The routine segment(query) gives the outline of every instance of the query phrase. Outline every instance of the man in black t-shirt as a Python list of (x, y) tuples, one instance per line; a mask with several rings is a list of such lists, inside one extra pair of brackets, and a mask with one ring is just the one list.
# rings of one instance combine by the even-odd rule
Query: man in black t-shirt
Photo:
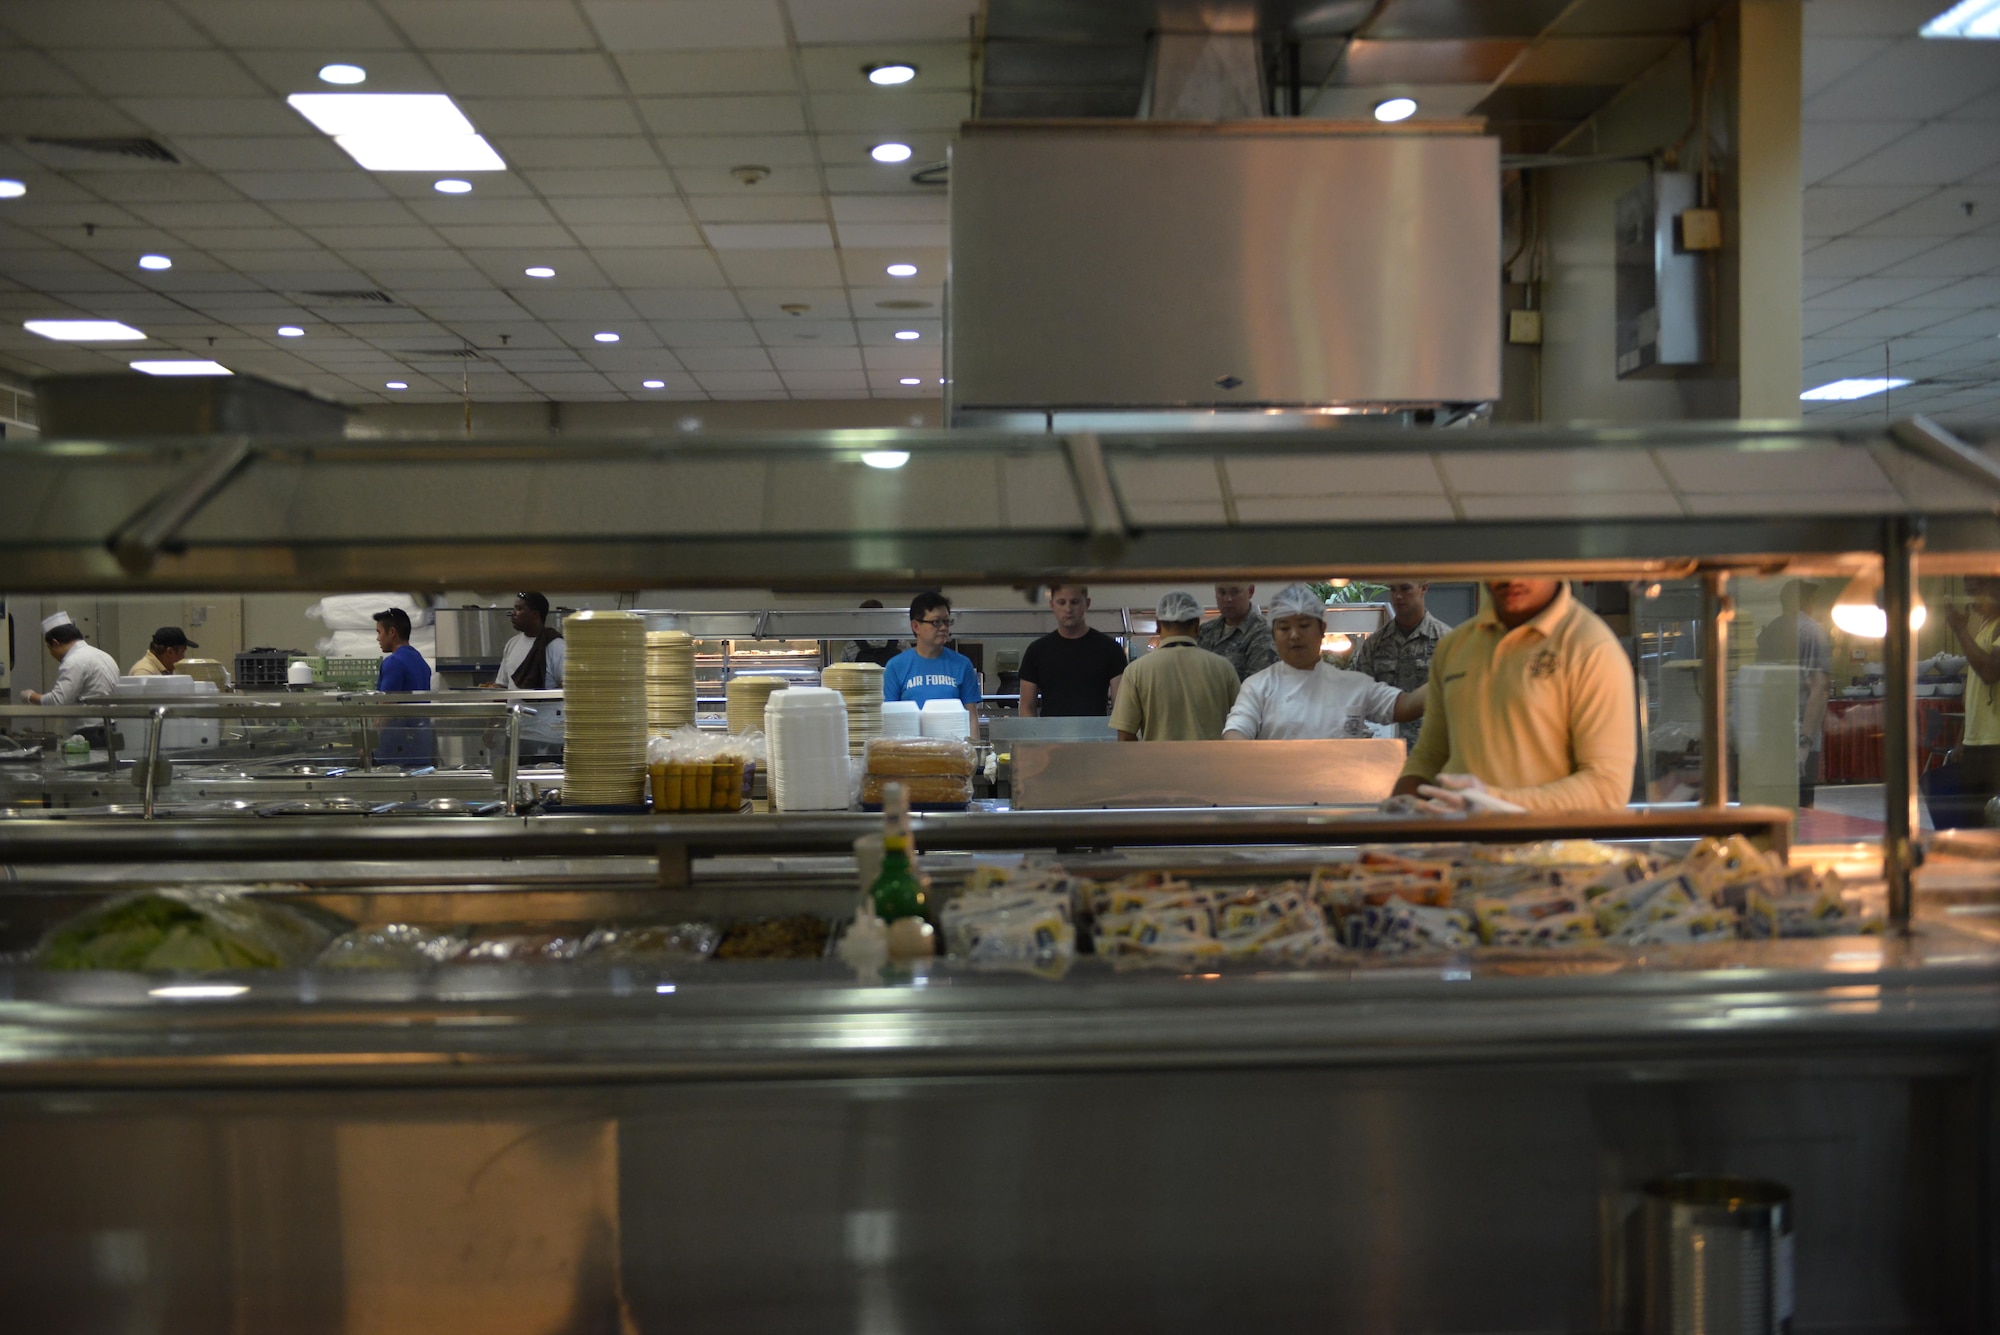
[(1128, 661), (1118, 641), (1086, 624), (1090, 602), (1087, 588), (1079, 585), (1052, 586), (1048, 597), (1058, 625), (1055, 631), (1032, 642), (1022, 659), (1020, 670), (1020, 717), (1107, 716)]

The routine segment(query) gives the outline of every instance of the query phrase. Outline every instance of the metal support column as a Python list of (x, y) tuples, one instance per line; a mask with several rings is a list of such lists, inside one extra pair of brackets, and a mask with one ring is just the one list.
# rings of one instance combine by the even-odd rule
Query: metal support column
[(1728, 592), (1728, 571), (1708, 571), (1703, 573), (1702, 805), (1713, 807), (1727, 806), (1729, 789), (1728, 740), (1728, 680), (1729, 626), (1734, 614), (1733, 599)]
[(1923, 541), (1920, 521), (1893, 518), (1884, 525), (1883, 548), (1884, 568), (1882, 594), (1887, 623), (1884, 642), (1883, 763), (1886, 815), (1883, 848), (1883, 865), (1891, 927), (1908, 932), (1912, 906), (1911, 877), (1919, 856), (1914, 837), (1919, 828), (1917, 777), (1916, 634), (1910, 623), (1916, 602), (1916, 555)]

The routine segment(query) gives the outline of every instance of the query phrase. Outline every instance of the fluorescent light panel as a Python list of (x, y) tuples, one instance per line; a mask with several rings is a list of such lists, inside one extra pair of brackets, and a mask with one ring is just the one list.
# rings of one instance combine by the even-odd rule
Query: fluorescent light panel
[(504, 171), (505, 163), (446, 94), (310, 93), (289, 95), (287, 102), (366, 169), (376, 171)]
[(88, 342), (144, 340), (147, 336), (140, 331), (120, 322), (103, 320), (32, 320), (24, 322), (24, 328), (40, 336), (56, 340)]
[(1864, 398), (1913, 383), (1908, 378), (1850, 378), (1831, 382), (1803, 392), (1800, 397), (1802, 401), (1845, 401)]
[(1926, 22), (1919, 31), (1924, 38), (1944, 38), (2000, 40), (2000, 0), (1964, 0)]
[(228, 376), (234, 374), (229, 369), (212, 360), (179, 360), (143, 360), (130, 363), (131, 369), (145, 374), (157, 376)]

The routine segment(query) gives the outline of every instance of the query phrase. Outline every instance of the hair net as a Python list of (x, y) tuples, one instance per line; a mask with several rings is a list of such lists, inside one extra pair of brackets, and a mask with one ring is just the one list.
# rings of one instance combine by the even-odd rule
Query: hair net
[(1325, 622), (1325, 602), (1308, 584), (1294, 583), (1280, 590), (1269, 603), (1268, 616), (1273, 621), (1290, 616), (1309, 616)]
[(1200, 620), (1203, 610), (1201, 605), (1190, 593), (1175, 590), (1164, 595), (1157, 604), (1157, 620), (1163, 623), (1174, 623)]

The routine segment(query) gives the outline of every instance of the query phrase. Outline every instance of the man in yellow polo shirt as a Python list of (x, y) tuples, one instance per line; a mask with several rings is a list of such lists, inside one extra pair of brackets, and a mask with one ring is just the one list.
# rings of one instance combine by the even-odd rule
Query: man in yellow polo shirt
[(1637, 745), (1632, 667), (1623, 647), (1603, 621), (1575, 600), (1565, 581), (1491, 581), (1479, 615), (1440, 638), (1433, 654), (1428, 705), (1421, 732), (1393, 792), (1429, 798), (1437, 810), (1481, 808), (1484, 796), (1534, 812), (1609, 810), (1625, 807), (1631, 794)]

